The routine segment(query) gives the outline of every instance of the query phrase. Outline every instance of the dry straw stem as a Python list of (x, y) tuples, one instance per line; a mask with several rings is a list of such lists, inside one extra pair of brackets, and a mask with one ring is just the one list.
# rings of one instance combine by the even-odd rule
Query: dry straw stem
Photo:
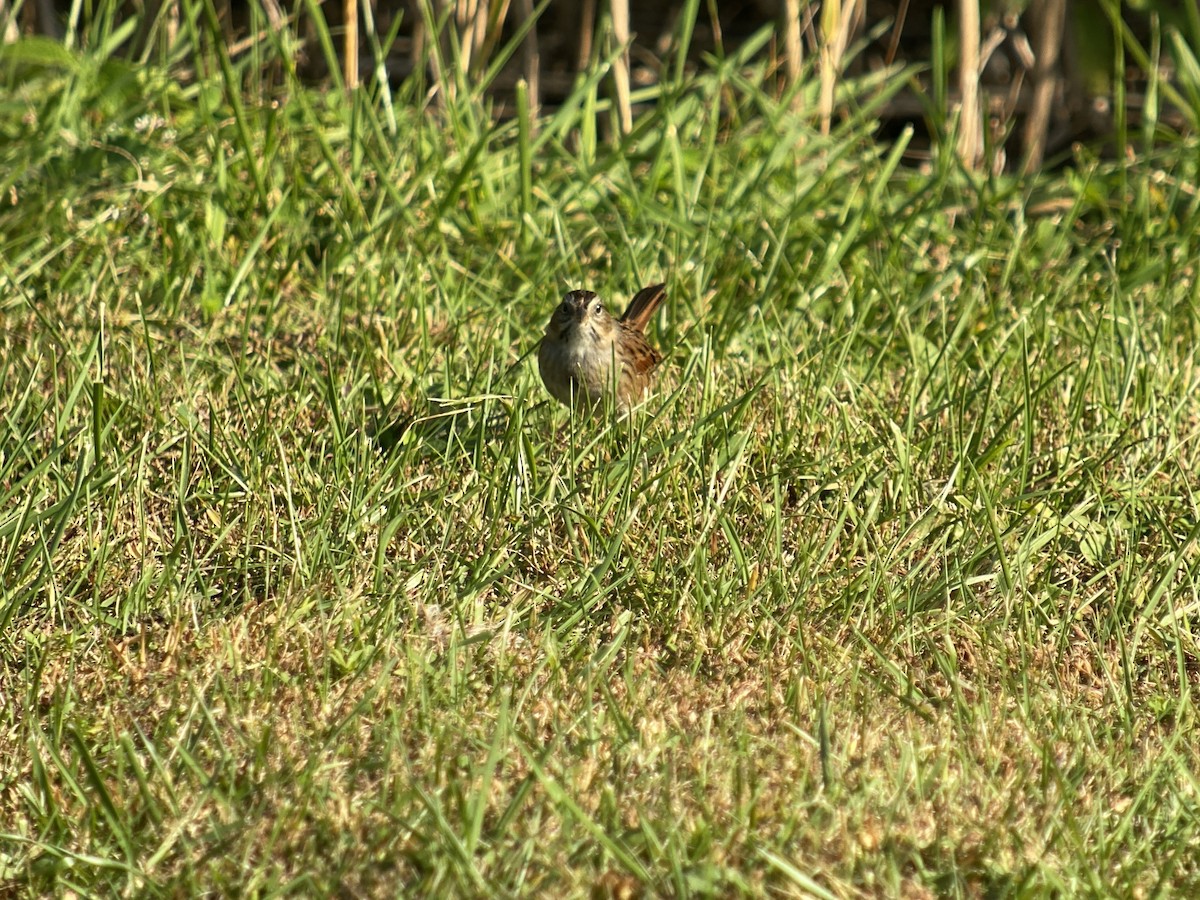
[(789, 85), (794, 85), (799, 78), (803, 60), (803, 49), (801, 39), (801, 0), (785, 0), (784, 7), (784, 19), (783, 24), (786, 74)]
[[(469, 72), (475, 74), (485, 69), (499, 40), (510, 5), (509, 0), (494, 4), (490, 3), (486, 0), (460, 0), (460, 32), (464, 34), (464, 38), (461, 42), (464, 48), (469, 48)], [(467, 68), (466, 61), (463, 68)]]
[(484, 28), (480, 21), (481, 17), (486, 20), (486, 1), (482, 8), (477, 0), (458, 0), (455, 7), (455, 21), (459, 38), (460, 64), (463, 71), (470, 72), (476, 57), (476, 51), (482, 43), (482, 32)]
[(964, 165), (971, 170), (978, 169), (982, 155), (982, 116), (979, 99), (981, 21), (978, 0), (961, 0), (959, 22), (961, 53), (959, 68), (959, 77), (961, 101), (958, 146), (958, 153)]
[[(510, 6), (510, 0), (494, 3), (483, 0), (420, 0), (420, 16), (413, 26), (412, 65), (415, 72), (427, 63), (432, 70), (435, 91), (451, 98), (457, 91), (458, 74), (462, 76), (465, 83), (485, 70), (501, 37)], [(540, 65), (538, 56), (536, 30), (531, 28), (524, 41), (524, 61), (525, 77), (530, 84), (536, 100), (540, 95), (538, 87)], [(518, 0), (518, 13), (521, 23), (533, 15), (532, 0)], [(437, 39), (430, 43), (429, 33), (436, 33)]]
[(819, 108), (821, 133), (826, 136), (830, 132), (837, 80), (840, 76), (846, 49), (864, 14), (866, 0), (852, 0), (845, 6), (838, 0), (834, 0), (823, 5), (821, 14), (820, 81), (820, 93)]
[(632, 112), (631, 108), (629, 58), (630, 24), (628, 0), (611, 0), (610, 6), (614, 38), (622, 50), (613, 65), (613, 74), (616, 92), (621, 133), (626, 134), (632, 130)]
[(477, 51), (476, 71), (483, 72), (491, 60), (493, 54), (502, 37), (504, 23), (507, 18), (510, 7), (510, 0), (503, 0), (503, 2), (490, 6), (484, 4), (488, 14), (479, 18), (479, 25), (484, 29), (480, 35), (480, 44)]
[[(529, 29), (523, 41), (522, 48), (524, 76), (527, 84), (530, 107), (531, 119), (536, 120), (540, 107), (540, 59), (536, 25)], [(522, 25), (534, 16), (533, 0), (518, 0), (517, 13)]]
[(11, 43), (16, 41), (19, 35), (19, 31), (14, 13), (9, 0), (0, 0), (0, 41), (7, 43)]
[(357, 88), (359, 80), (358, 23), (358, 7), (357, 0), (344, 0), (343, 12), (344, 16), (344, 45), (343, 62), (345, 87), (347, 91), (352, 91)]

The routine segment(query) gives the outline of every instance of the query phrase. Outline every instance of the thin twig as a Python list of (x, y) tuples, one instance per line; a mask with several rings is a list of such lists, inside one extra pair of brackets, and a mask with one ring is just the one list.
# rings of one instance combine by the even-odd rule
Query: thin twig
[(579, 52), (577, 68), (580, 72), (586, 70), (590, 60), (593, 43), (596, 13), (596, 0), (583, 0), (581, 8), (581, 18)]
[(885, 59), (885, 68), (890, 67), (894, 62), (901, 38), (909, 4), (909, 0), (900, 0), (900, 4), (898, 9)]
[(1058, 85), (1058, 61), (1062, 43), (1066, 4), (1065, 0), (1038, 0), (1032, 10), (1036, 12), (1035, 39), (1037, 46), (1032, 77), (1033, 95), (1029, 114), (1026, 119), (1024, 135), (1025, 155), (1023, 170), (1027, 173), (1036, 172), (1041, 166), (1044, 158), (1053, 102)]

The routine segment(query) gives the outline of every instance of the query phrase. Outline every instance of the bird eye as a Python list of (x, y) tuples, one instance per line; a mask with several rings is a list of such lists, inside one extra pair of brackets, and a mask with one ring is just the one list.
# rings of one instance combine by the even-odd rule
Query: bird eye
[(603, 310), (603, 303), (598, 300), (592, 305), (592, 315), (599, 315)]

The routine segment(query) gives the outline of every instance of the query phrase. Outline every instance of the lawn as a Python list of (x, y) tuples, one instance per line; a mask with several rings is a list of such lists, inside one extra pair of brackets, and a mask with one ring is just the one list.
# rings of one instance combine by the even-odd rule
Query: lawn
[[(442, 104), (413, 85), (390, 94), (312, 89), (284, 71), (285, 90), (267, 92), (247, 61), (203, 57), (190, 80), (111, 57), (104, 45), (60, 54), (37, 42), (0, 54), (0, 786), (0, 891), (7, 896), (259, 894), (374, 896), (1182, 896), (1200, 893), (1200, 497), (1200, 308), (1196, 140), (1131, 129), (1117, 155), (1083, 147), (1034, 178), (970, 174), (954, 161), (952, 133), (918, 159), (919, 129), (879, 141), (875, 112), (908, 73), (882, 73), (844, 85), (844, 115), (826, 136), (814, 127), (815, 83), (783, 97), (752, 46), (640, 89), (633, 133), (614, 138), (601, 65), (544, 115), (495, 118), (477, 93)], [(640, 287), (663, 280), (670, 296), (647, 332), (666, 357), (654, 394), (634, 417), (586, 420), (551, 402), (538, 379), (535, 346), (566, 289), (596, 289), (618, 308)]]

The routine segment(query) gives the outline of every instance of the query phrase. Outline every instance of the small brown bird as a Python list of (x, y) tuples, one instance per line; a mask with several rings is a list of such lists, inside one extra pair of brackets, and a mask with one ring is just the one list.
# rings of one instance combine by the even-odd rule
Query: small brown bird
[(620, 319), (614, 319), (594, 292), (583, 290), (569, 291), (553, 314), (541, 343), (538, 358), (541, 377), (550, 394), (566, 405), (590, 410), (615, 393), (615, 402), (620, 412), (626, 412), (640, 401), (662, 356), (646, 340), (643, 333), (647, 323), (665, 298), (664, 284), (642, 288), (633, 298)]

